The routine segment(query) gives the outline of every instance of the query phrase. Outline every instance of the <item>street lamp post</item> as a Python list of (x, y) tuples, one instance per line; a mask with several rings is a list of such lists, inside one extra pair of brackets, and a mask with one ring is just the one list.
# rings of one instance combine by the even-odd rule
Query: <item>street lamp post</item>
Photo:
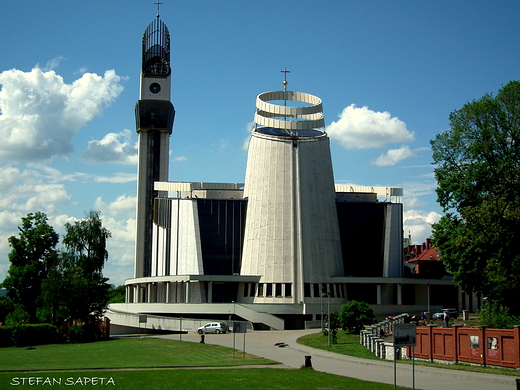
[(330, 291), (328, 288), (327, 292), (328, 308), (327, 307), (328, 315), (328, 347), (332, 346), (331, 345), (331, 324), (330, 305)]
[(321, 330), (325, 329), (324, 328), (324, 323), (323, 318), (324, 314), (323, 309), (323, 297), (325, 294), (326, 293), (321, 293), (320, 295), (320, 299), (321, 315), (320, 320), (321, 318)]

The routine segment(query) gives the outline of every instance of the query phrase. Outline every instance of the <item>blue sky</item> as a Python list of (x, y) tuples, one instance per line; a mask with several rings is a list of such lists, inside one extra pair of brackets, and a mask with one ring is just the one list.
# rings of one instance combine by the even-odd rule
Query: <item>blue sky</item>
[[(429, 225), (442, 215), (435, 198), (429, 141), (449, 126), (448, 114), (486, 93), (494, 93), (510, 80), (519, 79), (520, 1), (334, 1), (288, 0), (164, 1), (160, 12), (171, 33), (172, 101), (177, 112), (171, 142), (170, 181), (243, 182), (247, 155), (245, 146), (255, 109), (255, 98), (259, 93), (282, 88), (284, 66), (290, 71), (288, 89), (316, 95), (323, 100), (325, 119), (329, 133), (336, 182), (370, 186), (404, 187), (404, 234), (411, 233), (414, 244), (423, 242), (430, 233)], [(25, 0), (0, 4), (0, 34), (2, 41), (0, 66), (0, 281), (5, 277), (9, 265), (7, 237), (15, 235), (21, 218), (30, 212), (44, 211), (57, 231), (63, 234), (63, 224), (84, 217), (89, 209), (101, 210), (105, 226), (112, 232), (105, 274), (117, 285), (133, 275), (137, 135), (135, 131), (134, 106), (139, 96), (141, 34), (157, 12), (153, 0), (115, 1)]]

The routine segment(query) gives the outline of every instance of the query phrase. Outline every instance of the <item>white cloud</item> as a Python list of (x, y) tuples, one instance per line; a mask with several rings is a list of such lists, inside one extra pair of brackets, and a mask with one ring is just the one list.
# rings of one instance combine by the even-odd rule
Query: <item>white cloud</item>
[(251, 134), (255, 127), (256, 126), (254, 121), (250, 122), (246, 125), (245, 130), (248, 133), (247, 138), (245, 138), (243, 143), (242, 145), (242, 149), (247, 151), (249, 146), (249, 143), (251, 138)]
[(418, 244), (425, 242), (426, 238), (431, 237), (431, 231), (432, 233), (431, 225), (439, 221), (441, 217), (441, 215), (434, 211), (426, 211), (410, 209), (403, 212), (403, 228), (406, 238), (410, 233), (413, 243)]
[(389, 166), (394, 165), (405, 159), (412, 157), (417, 157), (417, 155), (411, 151), (407, 145), (403, 145), (400, 149), (392, 149), (388, 150), (386, 154), (382, 154), (377, 158), (370, 163), (377, 166)]
[(94, 181), (100, 183), (106, 183), (121, 184), (128, 183), (134, 181), (136, 181), (137, 177), (135, 173), (130, 173), (118, 172), (120, 173), (116, 173), (112, 176), (99, 176), (94, 178)]
[(62, 205), (71, 203), (71, 196), (67, 191), (63, 183), (56, 182), (56, 174), (50, 175), (48, 171), (35, 168), (22, 168), (15, 166), (8, 165), (0, 167), (0, 207), (0, 281), (2, 281), (9, 266), (8, 255), (11, 249), (7, 241), (10, 236), (15, 236), (19, 233), (17, 228), (21, 223), (21, 218), (40, 210), (50, 216), (55, 214), (57, 208)]
[(187, 159), (187, 157), (183, 156), (177, 156), (179, 157), (175, 157), (171, 160), (175, 162), (180, 162), (188, 160)]
[(342, 110), (338, 122), (333, 122), (325, 129), (331, 139), (336, 139), (345, 149), (355, 149), (378, 148), (383, 147), (389, 143), (406, 143), (414, 141), (414, 133), (407, 130), (405, 123), (396, 117), (391, 117), (390, 112), (377, 112), (370, 110), (366, 107), (359, 108), (352, 104)]
[(136, 210), (136, 206), (137, 198), (135, 197), (124, 195), (120, 195), (114, 202), (108, 203), (103, 202), (101, 197), (96, 198), (94, 209), (101, 211), (104, 215), (114, 217), (118, 216), (131, 217), (135, 217)]
[(218, 142), (211, 145), (213, 147), (211, 148), (216, 148), (220, 153), (224, 152), (230, 144), (231, 143), (227, 140), (223, 139), (219, 139), (219, 141)]
[(75, 72), (73, 73), (75, 74), (79, 74), (81, 75), (87, 72), (88, 72), (88, 68), (86, 67), (81, 67)]
[(66, 84), (63, 79), (52, 70), (43, 71), (37, 67), (28, 72), (13, 69), (0, 73), (0, 136), (0, 157), (18, 161), (35, 161), (48, 159), (58, 155), (67, 155), (73, 151), (72, 139), (74, 134), (87, 123), (102, 112), (103, 108), (116, 98), (122, 92), (121, 79), (113, 70), (106, 71), (104, 76), (90, 73), (85, 73), (71, 84)]
[(130, 165), (137, 165), (138, 157), (137, 144), (131, 142), (132, 134), (128, 128), (119, 133), (108, 133), (103, 139), (90, 141), (87, 150), (81, 155), (84, 159), (91, 162), (112, 163), (118, 163)]
[(105, 266), (104, 275), (110, 275), (111, 282), (117, 285), (122, 284), (126, 278), (133, 274), (133, 269), (135, 254), (136, 221), (135, 216), (137, 198), (125, 195), (121, 195), (114, 202), (105, 203), (100, 196), (96, 200), (94, 208), (100, 211), (104, 227), (105, 227), (113, 234), (107, 243), (107, 249), (109, 253), (109, 259)]
[(71, 196), (67, 191), (63, 183), (57, 183), (53, 176), (49, 176), (37, 169), (26, 169), (22, 170), (13, 166), (5, 166), (0, 168), (0, 189), (2, 192), (2, 197), (0, 197), (0, 210), (8, 210), (14, 213), (20, 217), (30, 212), (41, 211), (47, 213), (53, 213), (57, 204), (68, 204), (71, 200)]
[[(54, 69), (58, 67), (61, 61), (65, 59), (64, 57), (60, 56), (58, 56), (48, 61), (46, 65), (43, 69), (45, 71), (53, 70)], [(38, 65), (35, 67), (39, 67)]]
[[(30, 213), (41, 211), (48, 215), (49, 223), (61, 237), (65, 233), (64, 226), (66, 222), (72, 223), (77, 220), (85, 217), (85, 215), (77, 215), (73, 216), (64, 214), (60, 211), (63, 207), (71, 205), (73, 199), (66, 186), (68, 182), (73, 182), (79, 178), (88, 181), (124, 182), (135, 181), (136, 174), (117, 173), (110, 177), (101, 178), (85, 173), (64, 174), (56, 169), (40, 163), (32, 163), (25, 165), (10, 165), (0, 166), (0, 239), (0, 282), (3, 280), (9, 267), (8, 254), (11, 249), (8, 244), (8, 237), (18, 235), (18, 227), (21, 223), (21, 218)], [(105, 266), (104, 273), (115, 284), (122, 284), (125, 278), (133, 274), (133, 266), (135, 246), (135, 237), (136, 225), (135, 218), (136, 196), (120, 195), (110, 202), (104, 202), (101, 196), (94, 200), (91, 206), (85, 205), (83, 210), (92, 209), (101, 211), (103, 225), (113, 234), (108, 242), (109, 260)]]
[(435, 180), (420, 180), (416, 181), (404, 182), (403, 186), (405, 189), (405, 197), (419, 197), (434, 194), (437, 184)]

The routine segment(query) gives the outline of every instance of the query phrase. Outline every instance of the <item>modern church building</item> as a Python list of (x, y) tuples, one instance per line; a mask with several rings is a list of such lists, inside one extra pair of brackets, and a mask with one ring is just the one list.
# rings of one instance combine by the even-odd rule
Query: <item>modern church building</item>
[(109, 306), (113, 313), (132, 315), (145, 314), (175, 318), (239, 319), (248, 321), (258, 328), (285, 329), (300, 328), (321, 322), (325, 304), (337, 310), (351, 298), (371, 303), (377, 315), (429, 309), (431, 284), (454, 285), (449, 281), (416, 280), (403, 278), (403, 251), (402, 188), (356, 187), (335, 184), (328, 137), (326, 133), (321, 99), (310, 94), (287, 90), (287, 80), (283, 81), (283, 90), (262, 93), (257, 96), (255, 111), (251, 111), (255, 125), (250, 138), (244, 183), (180, 182), (168, 181), (169, 139), (172, 133), (175, 111), (170, 100), (170, 39), (167, 27), (158, 16), (146, 29), (143, 37), (140, 99), (136, 106), (136, 124), (139, 140), (136, 255), (134, 277), (126, 281), (126, 303)]

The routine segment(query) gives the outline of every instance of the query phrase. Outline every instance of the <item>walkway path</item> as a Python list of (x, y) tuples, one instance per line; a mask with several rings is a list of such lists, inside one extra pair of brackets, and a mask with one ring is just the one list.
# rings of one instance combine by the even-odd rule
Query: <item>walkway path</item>
[[(315, 333), (316, 330), (296, 331), (252, 331), (245, 334), (245, 352), (279, 362), (290, 367), (299, 368), (305, 364), (305, 356), (311, 356), (312, 365), (315, 370), (364, 380), (390, 384), (394, 384), (394, 364), (390, 361), (363, 359), (333, 353), (304, 346), (296, 342), (297, 338), (310, 333)], [(476, 373), (465, 371), (436, 368), (415, 365), (415, 388), (429, 390), (449, 389), (466, 390), (512, 390), (516, 389), (515, 377), (500, 375)], [(243, 334), (222, 334), (216, 335), (210, 334), (205, 336), (205, 343), (232, 347), (234, 335), (238, 357), (243, 350), (244, 339)], [(412, 388), (412, 365), (404, 364), (397, 364), (397, 385)], [(194, 342), (200, 342), (201, 336), (193, 333), (181, 335), (163, 335), (158, 337)], [(287, 344), (286, 348), (275, 346), (276, 343)]]

